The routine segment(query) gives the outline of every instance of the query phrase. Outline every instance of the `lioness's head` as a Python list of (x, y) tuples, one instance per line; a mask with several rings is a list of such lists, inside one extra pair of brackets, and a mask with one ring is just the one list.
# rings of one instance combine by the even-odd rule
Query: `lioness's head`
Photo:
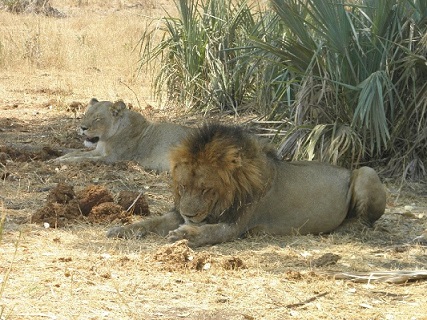
[(113, 103), (109, 101), (99, 101), (93, 97), (89, 103), (86, 111), (81, 121), (80, 128), (79, 127), (80, 134), (86, 136), (85, 145), (88, 146), (92, 146), (101, 140), (105, 140), (114, 135), (117, 130), (117, 124), (123, 115), (126, 109), (124, 102), (120, 100)]
[(205, 125), (188, 137), (179, 145), (172, 150), (170, 155), (174, 194), (176, 207), (187, 222), (197, 223), (215, 221), (228, 221), (235, 218), (227, 215), (228, 211), (236, 211), (227, 209), (235, 206), (239, 207), (243, 206), (254, 197), (261, 193), (264, 188), (268, 174), (266, 169), (267, 155), (271, 152), (255, 137), (245, 132), (242, 128), (217, 125)]

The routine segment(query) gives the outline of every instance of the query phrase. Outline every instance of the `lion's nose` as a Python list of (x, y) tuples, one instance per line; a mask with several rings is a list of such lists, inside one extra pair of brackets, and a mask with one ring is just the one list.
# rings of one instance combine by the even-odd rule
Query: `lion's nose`
[(80, 127), (82, 131), (86, 131), (88, 128), (84, 126), (82, 126)]

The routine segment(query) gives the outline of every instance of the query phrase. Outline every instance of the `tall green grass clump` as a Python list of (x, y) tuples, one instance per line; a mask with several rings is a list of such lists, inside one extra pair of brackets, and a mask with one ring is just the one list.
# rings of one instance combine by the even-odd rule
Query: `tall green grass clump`
[[(149, 66), (153, 69), (159, 70), (154, 77), (154, 87), (157, 97), (161, 97), (166, 91), (167, 99), (178, 105), (197, 110), (206, 111), (217, 108), (223, 111), (238, 111), (248, 102), (248, 98), (256, 85), (254, 74), (254, 58), (245, 53), (255, 48), (249, 46), (248, 36), (256, 29), (256, 19), (257, 15), (252, 13), (250, 8), (245, 1), (207, 0), (178, 0), (176, 4), (179, 12), (179, 17), (166, 16), (158, 26), (153, 22), (141, 39), (141, 66)], [(160, 32), (161, 38), (157, 36)]]
[(374, 162), (385, 166), (387, 175), (398, 175), (418, 179), (426, 176), (427, 140), (427, 0), (369, 0), (351, 1), (335, 0), (327, 1), (305, 0), (272, 0), (271, 3), (279, 19), (271, 27), (266, 40), (254, 40), (263, 50), (276, 57), (275, 62), (282, 66), (283, 75), (291, 75), (292, 83), (291, 94), (294, 99), (290, 108), (283, 116), (292, 116), (292, 124), (280, 148), (281, 152), (293, 159), (308, 158), (350, 165), (362, 162)]

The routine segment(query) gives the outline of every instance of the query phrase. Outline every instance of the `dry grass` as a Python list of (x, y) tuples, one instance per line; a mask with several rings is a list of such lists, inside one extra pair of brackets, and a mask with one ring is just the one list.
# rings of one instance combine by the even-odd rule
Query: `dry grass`
[[(5, 12), (0, 12), (1, 25), (0, 30), (0, 75), (5, 85), (0, 91), (1, 97), (7, 97), (5, 103), (34, 102), (30, 100), (35, 93), (40, 93), (67, 103), (73, 99), (86, 99), (94, 95), (104, 99), (116, 99), (125, 97), (135, 105), (145, 106), (145, 102), (152, 102), (148, 89), (150, 83), (145, 74), (138, 72), (138, 61), (139, 57), (138, 42), (149, 19), (162, 16), (165, 3), (145, 0), (143, 1), (53, 1), (51, 5), (66, 14), (66, 18), (60, 19), (31, 15), (15, 15)], [(13, 95), (6, 94), (14, 91)]]
[[(47, 229), (26, 222), (34, 211), (44, 205), (48, 191), (60, 181), (70, 183), (78, 190), (92, 183), (104, 185), (114, 192), (121, 190), (144, 190), (153, 214), (165, 212), (172, 204), (168, 174), (154, 175), (133, 164), (112, 166), (102, 165), (72, 165), (61, 167), (42, 161), (28, 159), (22, 162), (11, 160), (0, 166), (0, 216), (6, 216), (5, 226), (0, 243), (0, 319), (337, 319), (426, 319), (427, 309), (425, 302), (427, 283), (423, 281), (394, 284), (382, 282), (356, 283), (347, 279), (335, 279), (326, 274), (427, 269), (426, 247), (410, 241), (427, 229), (427, 203), (425, 189), (403, 192), (390, 184), (387, 213), (378, 222), (376, 229), (362, 230), (347, 229), (327, 236), (306, 236), (284, 237), (259, 236), (192, 251), (184, 246), (172, 247), (163, 239), (154, 235), (139, 241), (116, 241), (105, 237), (106, 225), (95, 226), (80, 224), (61, 230)], [(138, 56), (133, 49), (145, 24), (144, 16), (160, 16), (162, 4), (172, 8), (172, 1), (85, 1), (52, 1), (53, 6), (67, 14), (67, 18), (59, 19), (28, 15), (16, 16), (0, 11), (0, 64), (0, 143), (20, 143), (28, 146), (75, 147), (80, 144), (73, 131), (76, 122), (63, 106), (75, 100), (86, 102), (93, 96), (103, 99), (122, 99), (135, 105), (151, 99), (147, 90), (150, 79), (135, 73)], [(162, 113), (152, 115), (170, 118), (170, 114)]]

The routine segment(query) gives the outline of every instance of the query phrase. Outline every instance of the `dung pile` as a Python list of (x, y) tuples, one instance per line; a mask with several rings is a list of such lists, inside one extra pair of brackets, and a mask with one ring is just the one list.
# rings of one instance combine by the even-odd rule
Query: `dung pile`
[(106, 187), (97, 185), (90, 185), (80, 191), (75, 192), (73, 186), (63, 183), (59, 183), (55, 188), (51, 190), (47, 197), (45, 205), (34, 213), (31, 218), (31, 223), (47, 224), (51, 227), (58, 228), (71, 225), (77, 222), (104, 223), (110, 223), (116, 221), (123, 223), (130, 221), (133, 214), (146, 215), (150, 215), (148, 204), (145, 197), (142, 193), (131, 191), (121, 191), (117, 196), (116, 203), (112, 194)]

